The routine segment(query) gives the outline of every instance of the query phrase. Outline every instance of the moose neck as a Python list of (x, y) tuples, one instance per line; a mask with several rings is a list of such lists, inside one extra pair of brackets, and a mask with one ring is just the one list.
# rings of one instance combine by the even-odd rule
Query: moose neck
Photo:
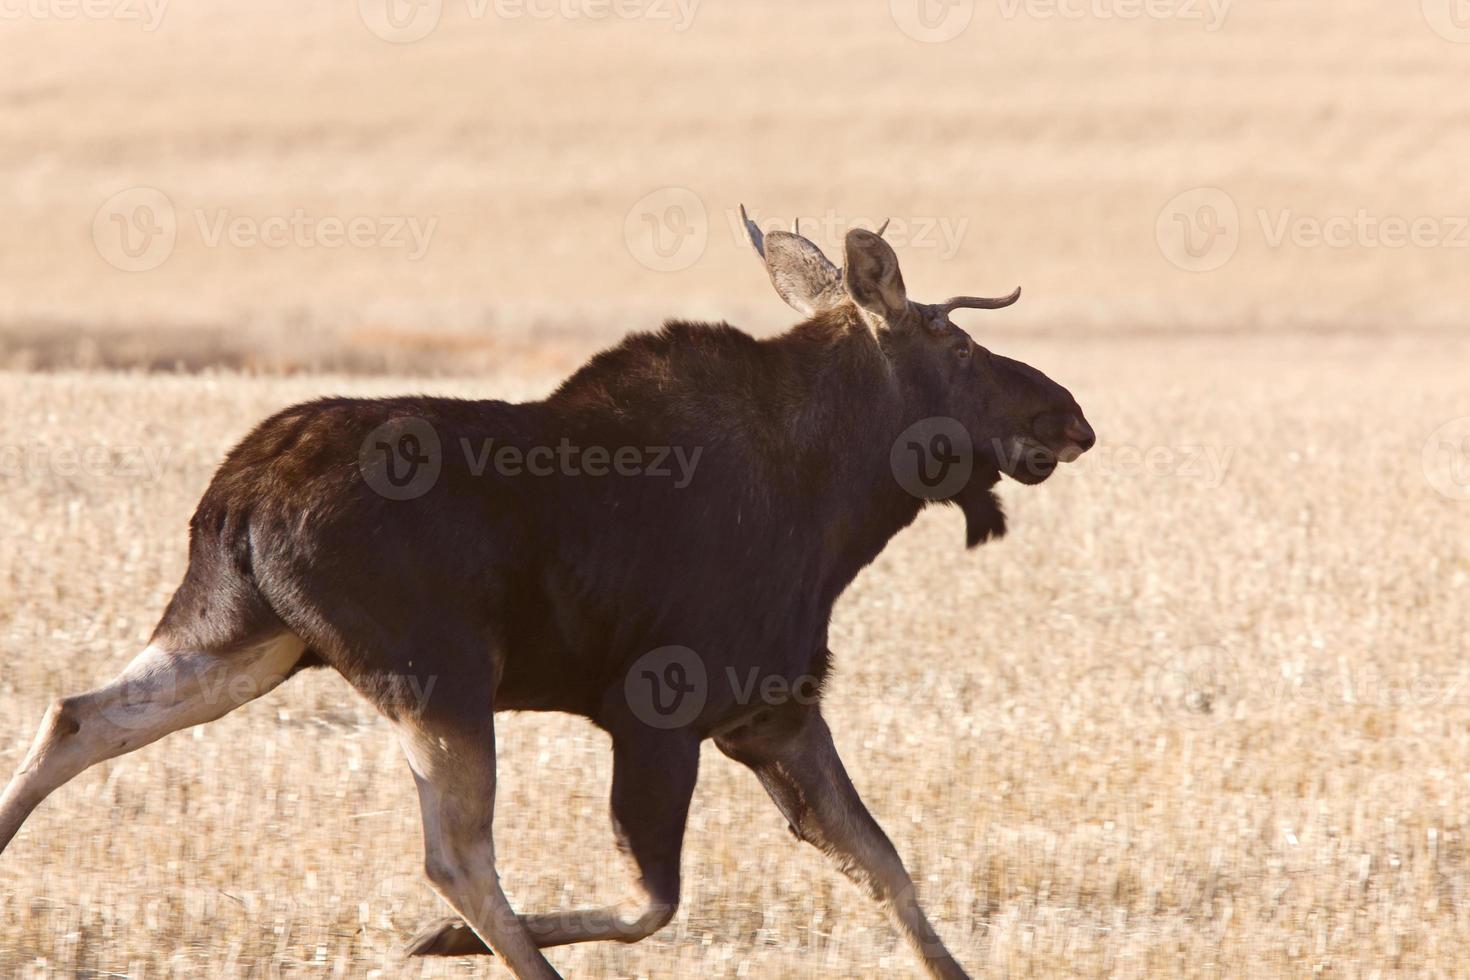
[(822, 500), (813, 502), (839, 567), (834, 569), (839, 589), (880, 552), (890, 539), (914, 520), (927, 501), (906, 491), (893, 472), (892, 448), (906, 427), (935, 414), (922, 382), (891, 356), (887, 339), (879, 340), (851, 307), (835, 310), (797, 327), (782, 338), (802, 352), (804, 383), (791, 412), (799, 421), (793, 431), (806, 453), (822, 456), (827, 473), (820, 483)]
[[(881, 329), (875, 338), (855, 312), (848, 312), (840, 343), (850, 348), (851, 375), (841, 370), (824, 371), (819, 389), (811, 393), (814, 401), (835, 407), (828, 415), (831, 430), (820, 436), (843, 450), (833, 465), (835, 506), (822, 512), (833, 514), (839, 526), (851, 529), (852, 552), (862, 565), (873, 559), (892, 537), (914, 520), (920, 510), (936, 499), (921, 495), (910, 471), (901, 478), (895, 466), (917, 465), (899, 446), (912, 426), (925, 421), (943, 422), (952, 411), (945, 404), (946, 379), (934, 375), (933, 361), (923, 349), (923, 338), (899, 331)], [(964, 513), (968, 548), (1004, 535), (1007, 526), (1003, 508), (993, 489), (1000, 477), (999, 470), (977, 453), (968, 460), (964, 483), (943, 499), (956, 506)], [(844, 311), (838, 310), (832, 318), (841, 321)]]

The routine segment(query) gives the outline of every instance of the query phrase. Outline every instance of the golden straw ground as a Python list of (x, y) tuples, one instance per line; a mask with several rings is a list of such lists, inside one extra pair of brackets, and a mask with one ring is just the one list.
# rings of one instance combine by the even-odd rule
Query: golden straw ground
[[(1426, 482), (1420, 455), (1431, 431), (1467, 411), (1457, 398), (1463, 342), (1205, 338), (996, 345), (1004, 352), (1045, 364), (1083, 399), (1103, 440), (1092, 454), (1035, 492), (1006, 492), (1014, 531), (1003, 542), (965, 554), (959, 514), (935, 511), (895, 542), (839, 606), (831, 643), (838, 654), (829, 710), (854, 779), (907, 858), (938, 928), (966, 964), (1047, 976), (1258, 975), (1448, 971), (1468, 956), (1465, 758), (1470, 755), (1470, 502), (1446, 499)], [(213, 726), (182, 733), (79, 777), (40, 807), (5, 855), (0, 888), (0, 973), (63, 976), (90, 970), (147, 975), (483, 975), (486, 964), (404, 961), (401, 942), (442, 907), (422, 879), (420, 834), (411, 781), (388, 727), (334, 676), (305, 674)], [(4, 541), (0, 551), (0, 768), (14, 767), (52, 697), (110, 678), (142, 642), (183, 568), (187, 514), (221, 454), (261, 414), (314, 393), (418, 391), (532, 397), (555, 377), (442, 381), (77, 375), (0, 377)], [(550, 952), (568, 975), (870, 976), (875, 969), (912, 976), (910, 956), (867, 900), (785, 832), (753, 778), (709, 750), (686, 844), (686, 897), (672, 926), (637, 948), (601, 944)], [(606, 746), (591, 727), (562, 717), (504, 718), (498, 839), (505, 887), (522, 908), (554, 908), (612, 900), (621, 871), (605, 822)]]

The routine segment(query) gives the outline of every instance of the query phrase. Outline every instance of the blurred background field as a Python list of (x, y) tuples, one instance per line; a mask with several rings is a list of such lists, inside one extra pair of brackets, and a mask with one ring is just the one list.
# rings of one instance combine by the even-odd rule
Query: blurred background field
[[(153, 29), (142, 0), (101, 0), (119, 11), (113, 18), (10, 17), (1, 36), (0, 228), (0, 357), (10, 364), (223, 362), (266, 365), (482, 369), (509, 354), (555, 348), (574, 361), (585, 333), (604, 340), (668, 315), (734, 318), (764, 333), (787, 325), (734, 223), (742, 201), (769, 223), (802, 214), (822, 245), (835, 246), (847, 225), (893, 219), (911, 287), (921, 296), (1028, 287), (1027, 299), (993, 328), (1072, 336), (1079, 332), (1461, 331), (1467, 299), (1470, 113), (1462, 91), (1470, 50), (1434, 30), (1437, 0), (1401, 4), (1150, 0), (1164, 16), (1138, 16), (1135, 0), (782, 1), (626, 0), (632, 15), (592, 17), (599, 0), (391, 0), (399, 21), (385, 21), (388, 0), (164, 4)], [(1239, 215), (1234, 258), (1211, 272), (1188, 272), (1167, 260), (1158, 233), (1183, 234), (1166, 209), (1199, 187), (1225, 191)], [(139, 188), (157, 189), (173, 208), (174, 246), (156, 269), (123, 272), (98, 252), (114, 252)], [(300, 215), (309, 223), (366, 216), (381, 229), (368, 245), (237, 244), (224, 225)], [(1382, 244), (1398, 236), (1353, 232), (1347, 248), (1311, 243), (1310, 224), (1360, 218), (1370, 223), (1435, 221), (1422, 246)], [(396, 218), (433, 228), (422, 250), (386, 226)], [(1209, 244), (1207, 217), (1189, 212), (1196, 248)], [(656, 258), (654, 228), (673, 255)]]
[[(1003, 542), (966, 554), (958, 514), (935, 511), (899, 539), (838, 606), (830, 716), (853, 777), (907, 859), (942, 933), (964, 965), (997, 976), (1461, 976), (1470, 957), (1467, 748), (1470, 741), (1470, 220), (1470, 109), (1462, 86), (1470, 61), (1451, 3), (1290, 2), (1164, 3), (1149, 17), (1097, 0), (1048, 16), (1045, 2), (635, 3), (632, 17), (571, 16), (596, 7), (455, 2), (286, 4), (102, 5), (115, 16), (66, 18), (36, 0), (0, 22), (0, 770), (18, 763), (48, 701), (106, 679), (141, 646), (184, 567), (187, 517), (221, 455), (265, 413), (317, 394), (426, 391), (477, 397), (534, 398), (601, 346), (667, 318), (726, 318), (764, 336), (792, 323), (732, 223), (742, 201), (767, 224), (794, 216), (832, 254), (846, 227), (889, 219), (911, 293), (921, 298), (1027, 288), (1018, 307), (963, 319), (982, 343), (1035, 364), (1073, 389), (1102, 438), (1094, 452), (1041, 488), (1004, 487), (1014, 532)], [(44, 804), (0, 861), (0, 976), (497, 976), (493, 961), (405, 961), (400, 944), (443, 908), (423, 880), (412, 781), (386, 726), (334, 676), (309, 674), (229, 717), (88, 772)], [(690, 825), (685, 904), (670, 929), (637, 946), (584, 945), (550, 955), (572, 977), (857, 977), (917, 975), (879, 914), (811, 849), (797, 846), (754, 781), (711, 750)], [(505, 720), (498, 847), (511, 900), (533, 910), (612, 898), (621, 879), (605, 817), (608, 770), (603, 736), (570, 718)]]

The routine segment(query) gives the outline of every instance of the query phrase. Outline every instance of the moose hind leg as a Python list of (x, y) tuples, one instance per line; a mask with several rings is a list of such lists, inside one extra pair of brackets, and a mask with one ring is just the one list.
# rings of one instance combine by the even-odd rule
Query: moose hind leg
[[(658, 731), (631, 720), (614, 732), (613, 782), (610, 809), (619, 850), (628, 860), (636, 879), (625, 901), (609, 907), (519, 916), (538, 947), (607, 940), (634, 942), (653, 934), (671, 920), (679, 904), (681, 851), (688, 810), (697, 779), (699, 740), (690, 733)], [(420, 956), (484, 955), (489, 951), (461, 919), (447, 918), (429, 924), (410, 941), (408, 953)]]
[(967, 976), (942, 943), (920, 907), (912, 881), (892, 843), (863, 804), (846, 773), (821, 714), (814, 708), (778, 713), (765, 720), (715, 738), (722, 752), (753, 770), (799, 839), (811, 843), (828, 855), (839, 869), (878, 901), (921, 959), (929, 975), (944, 980), (961, 980)]
[(483, 945), (494, 951), (520, 980), (547, 980), (558, 976), (514, 913), (500, 885), (495, 866), (495, 852), (492, 834), (496, 763), (492, 714), (488, 697), (480, 712), (456, 711), (457, 717), (400, 718), (397, 723), (419, 794), (423, 823), (426, 874), (437, 891), (472, 928)]
[(174, 731), (218, 719), (235, 708), (271, 690), (289, 675), (304, 651), (304, 644), (293, 634), (282, 633), (268, 640), (226, 654), (184, 649), (172, 650), (160, 642), (145, 648), (111, 683), (89, 692), (55, 701), (47, 710), (33, 744), (0, 798), (0, 851), (8, 844), (28, 816), (49, 794), (92, 765), (145, 746)]

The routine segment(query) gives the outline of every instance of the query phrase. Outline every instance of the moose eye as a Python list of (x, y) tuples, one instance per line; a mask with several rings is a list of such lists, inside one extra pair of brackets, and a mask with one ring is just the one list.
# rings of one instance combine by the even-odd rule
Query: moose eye
[(963, 344), (958, 346), (954, 350), (955, 356), (962, 361), (970, 358), (972, 352), (969, 344)]

